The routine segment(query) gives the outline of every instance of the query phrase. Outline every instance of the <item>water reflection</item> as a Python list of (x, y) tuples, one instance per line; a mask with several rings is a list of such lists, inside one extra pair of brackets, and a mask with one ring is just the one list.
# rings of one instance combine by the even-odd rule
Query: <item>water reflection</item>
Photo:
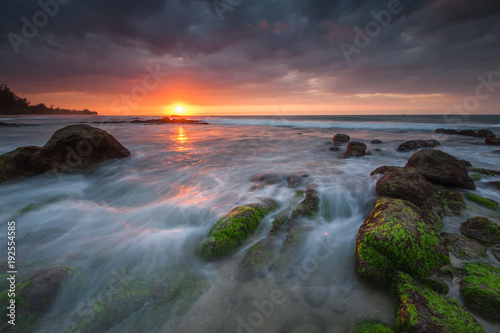
[(182, 126), (178, 127), (178, 133), (176, 139), (176, 141), (178, 145), (177, 149), (179, 150), (177, 151), (184, 151), (188, 149), (185, 144), (186, 143), (188, 139), (186, 135), (185, 131)]

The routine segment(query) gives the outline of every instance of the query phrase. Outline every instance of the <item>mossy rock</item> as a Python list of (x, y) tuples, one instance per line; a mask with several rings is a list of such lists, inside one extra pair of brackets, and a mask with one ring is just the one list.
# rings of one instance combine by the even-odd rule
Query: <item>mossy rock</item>
[(405, 167), (391, 166), (381, 166), (370, 173), (370, 176), (381, 175), (386, 175), (393, 171), (398, 170), (403, 170), (404, 168)]
[(476, 182), (481, 180), (482, 178), (480, 174), (473, 174), (470, 176), (473, 181)]
[(394, 333), (394, 331), (392, 327), (386, 324), (381, 323), (376, 321), (368, 321), (357, 324), (355, 328), (355, 333)]
[(397, 300), (396, 327), (396, 331), (415, 333), (428, 332), (484, 332), (484, 330), (470, 314), (470, 313), (455, 300), (442, 295), (430, 289), (424, 287), (419, 284), (407, 274), (400, 272), (395, 276), (393, 287)]
[(207, 238), (198, 245), (197, 251), (202, 258), (209, 259), (226, 256), (234, 252), (243, 242), (257, 227), (266, 214), (278, 208), (277, 204), (273, 199), (268, 199), (259, 204), (254, 204), (237, 207), (232, 210), (216, 222), (209, 232)]
[(243, 280), (262, 274), (274, 258), (273, 252), (273, 248), (272, 239), (266, 238), (249, 249), (244, 258), (240, 264), (239, 278)]
[(469, 218), (466, 222), (462, 223), (460, 230), (464, 235), (481, 243), (491, 245), (496, 244), (500, 244), (500, 226), (487, 217), (477, 217)]
[(419, 212), (419, 208), (408, 201), (381, 197), (377, 200), (374, 208), (360, 228), (356, 239), (356, 263), (357, 271), (363, 279), (384, 285), (388, 285), (396, 271), (403, 271), (418, 279), (422, 279), (437, 270), (442, 266), (449, 264), (450, 260), (447, 249), (434, 228), (428, 225), (425, 219)]
[(312, 218), (316, 217), (319, 211), (319, 201), (320, 201), (317, 190), (317, 185), (313, 184), (306, 189), (306, 195), (304, 199), (294, 210), (291, 215), (290, 220), (287, 224), (291, 221), (294, 221), (300, 218)]
[(469, 172), (471, 172), (481, 174), (489, 177), (500, 176), (500, 171), (492, 170), (488, 169), (476, 168), (468, 168)]
[(448, 247), (448, 250), (452, 253), (457, 257), (461, 259), (475, 259), (486, 256), (486, 248), (479, 243), (462, 235), (449, 233), (441, 233), (440, 235)]
[(464, 199), (462, 195), (459, 191), (453, 190), (448, 190), (443, 187), (443, 188), (440, 192), (441, 197), (441, 201), (445, 210), (445, 215), (461, 215), (462, 211), (465, 207)]
[(490, 209), (497, 210), (499, 209), (499, 205), (496, 201), (482, 197), (478, 195), (471, 193), (466, 193), (465, 198), (482, 206)]
[(407, 200), (422, 209), (423, 213), (431, 225), (435, 226), (439, 231), (443, 225), (441, 221), (444, 215), (444, 211), (437, 188), (426, 180), (422, 175), (411, 169), (397, 169), (387, 174), (379, 180), (376, 185), (376, 192), (378, 196)]
[(471, 263), (464, 267), (469, 275), (461, 281), (460, 292), (467, 306), (472, 309), (482, 314), (496, 319), (500, 319), (500, 269), (484, 263)]

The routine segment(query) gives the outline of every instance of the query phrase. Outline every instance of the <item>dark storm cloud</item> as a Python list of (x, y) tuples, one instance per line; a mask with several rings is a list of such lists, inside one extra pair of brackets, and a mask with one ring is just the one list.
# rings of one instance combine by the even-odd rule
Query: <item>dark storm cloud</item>
[[(365, 93), (467, 93), (479, 74), (500, 71), (500, 5), (494, 0), (467, 1), (463, 0), (401, 1), (402, 13), (391, 16), (391, 22), (347, 63), (338, 45), (342, 41), (352, 44), (355, 36), (354, 26), (364, 30), (367, 23), (373, 20), (372, 11), (378, 12), (387, 8), (388, 0), (323, 1), (303, 0), (244, 0), (232, 10), (221, 13), (212, 0), (148, 0), (144, 1), (118, 0), (73, 0), (61, 6), (59, 12), (26, 44), (19, 44), (19, 53), (15, 54), (6, 35), (11, 32), (21, 35), (22, 16), (31, 20), (40, 7), (35, 1), (3, 1), (0, 13), (0, 80), (32, 92), (71, 91), (113, 91), (113, 80), (125, 80), (139, 77), (147, 64), (160, 63), (174, 74), (196, 74), (199, 80), (216, 86), (237, 88), (245, 84), (275, 83), (283, 86), (282, 96), (306, 89), (304, 82), (313, 78), (325, 83), (324, 92), (344, 94)], [(281, 95), (278, 86), (273, 88), (273, 93)]]

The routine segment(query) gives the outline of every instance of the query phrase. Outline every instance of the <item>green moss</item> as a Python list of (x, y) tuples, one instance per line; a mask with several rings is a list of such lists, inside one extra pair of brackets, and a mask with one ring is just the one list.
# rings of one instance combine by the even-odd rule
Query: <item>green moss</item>
[(476, 182), (481, 180), (482, 178), (480, 174), (472, 174), (471, 177), (472, 180)]
[(267, 207), (256, 205), (241, 206), (233, 209), (230, 213), (219, 219), (216, 223), (210, 230), (206, 240), (199, 244), (197, 252), (205, 259), (224, 256), (231, 253), (242, 244), (245, 239), (256, 229), (260, 222), (267, 213), (277, 208), (275, 203), (267, 206)]
[(482, 328), (473, 318), (456, 300), (448, 298), (433, 291), (419, 285), (408, 275), (403, 273), (399, 273), (394, 284), (394, 290), (398, 300), (398, 305), (396, 317), (396, 323), (397, 331), (412, 332), (420, 332), (424, 330), (430, 332), (485, 332)]
[(473, 263), (465, 266), (465, 270), (470, 274), (462, 281), (461, 288), (462, 295), (467, 305), (473, 309), (485, 315), (495, 318), (500, 318), (500, 269), (494, 267), (490, 265), (482, 263)]
[(295, 191), (294, 196), (300, 198), (304, 196), (305, 192), (306, 191), (299, 190), (297, 191)]
[(394, 331), (391, 327), (385, 324), (374, 321), (367, 321), (369, 322), (364, 322), (357, 325), (356, 324), (355, 332), (358, 333), (393, 333)]
[(498, 207), (498, 203), (494, 201), (480, 196), (475, 194), (469, 193), (465, 194), (465, 198), (469, 200), (487, 208), (496, 210), (500, 207)]

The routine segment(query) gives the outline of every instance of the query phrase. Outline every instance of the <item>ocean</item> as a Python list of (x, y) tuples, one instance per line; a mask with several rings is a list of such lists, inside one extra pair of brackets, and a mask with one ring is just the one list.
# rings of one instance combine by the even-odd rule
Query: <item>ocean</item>
[[(436, 148), (472, 163), (474, 167), (500, 170), (500, 147), (484, 145), (484, 139), (435, 133), (435, 129), (489, 129), (500, 138), (500, 116), (396, 116), (192, 117), (210, 125), (178, 124), (150, 125), (122, 123), (92, 123), (96, 122), (132, 120), (136, 117), (75, 116), (71, 117), (0, 117), (0, 122), (24, 124), (20, 127), (0, 127), (0, 155), (23, 146), (43, 146), (57, 129), (76, 123), (86, 123), (107, 131), (131, 151), (133, 157), (105, 162), (74, 174), (50, 173), (20, 181), (0, 185), (0, 233), (5, 241), (8, 221), (16, 221), (16, 245), (19, 277), (28, 278), (38, 271), (58, 265), (75, 267), (77, 275), (49, 309), (47, 314), (31, 328), (32, 332), (72, 332), (84, 321), (96, 322), (94, 332), (287, 332), (297, 324), (312, 323), (327, 332), (345, 332), (362, 320), (376, 320), (392, 324), (395, 317), (395, 301), (389, 292), (372, 287), (361, 280), (355, 270), (354, 250), (358, 229), (374, 206), (376, 177), (369, 176), (373, 170), (382, 165), (404, 166), (413, 152), (400, 153), (395, 150), (403, 141), (419, 139), (437, 139), (442, 145)], [(249, 178), (261, 173), (284, 174), (306, 173), (310, 182), (316, 184), (320, 198), (320, 212), (316, 217), (303, 222), (307, 227), (293, 260), (285, 272), (271, 269), (267, 274), (250, 280), (238, 278), (239, 265), (247, 250), (266, 236), (273, 218), (297, 203), (294, 191), (282, 182), (254, 191)], [(262, 197), (273, 197), (281, 207), (264, 219), (256, 231), (233, 256), (219, 261), (206, 262), (197, 257), (194, 250), (216, 221), (235, 207), (259, 201)], [(352, 140), (365, 142), (372, 155), (359, 158), (342, 159), (346, 144), (338, 151), (330, 151), (333, 136), (338, 133), (349, 134)], [(443, 231), (459, 233), (459, 225), (470, 217), (485, 216), (499, 222), (500, 213), (470, 203), (462, 216), (445, 218)], [(500, 193), (487, 185), (488, 181), (499, 181), (500, 177), (485, 177), (477, 183), (477, 194), (500, 202)], [(155, 293), (122, 304), (117, 300), (145, 286), (154, 286)], [(500, 331), (500, 322), (474, 314), (486, 331), (491, 333)], [(326, 243), (331, 250), (323, 261), (311, 259)], [(111, 309), (104, 319), (95, 315), (95, 308)], [(448, 296), (460, 300), (458, 285), (453, 285)], [(484, 260), (500, 268), (500, 263), (488, 252)], [(2, 258), (6, 258), (6, 246), (2, 246)], [(453, 258), (453, 263), (459, 265), (461, 260)], [(112, 309), (113, 304), (121, 304), (118, 309)], [(382, 144), (371, 144), (377, 138)], [(138, 117), (145, 120), (158, 117)]]

